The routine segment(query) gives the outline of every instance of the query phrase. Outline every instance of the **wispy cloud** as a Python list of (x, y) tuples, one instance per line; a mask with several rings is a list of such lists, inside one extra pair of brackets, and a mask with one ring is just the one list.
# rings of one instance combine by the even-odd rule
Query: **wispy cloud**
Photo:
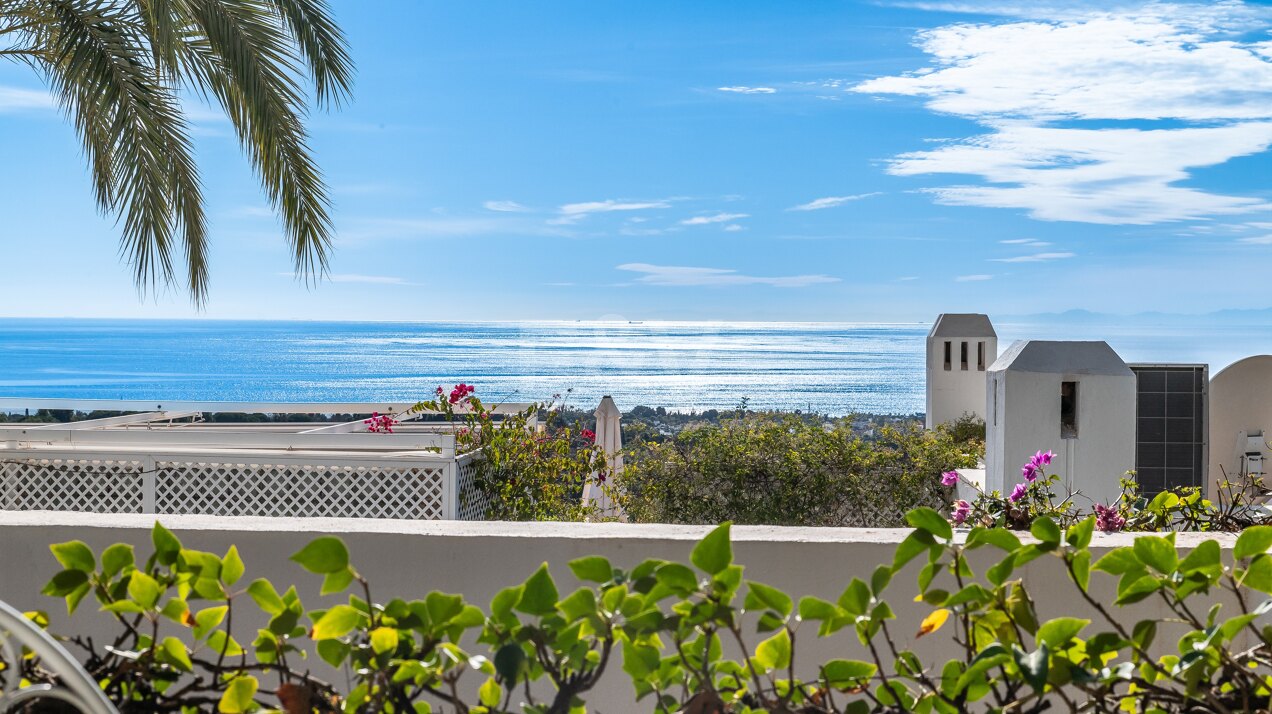
[(724, 226), (723, 230), (727, 232), (737, 232), (745, 230), (744, 226), (737, 224), (732, 224)]
[(491, 200), (483, 202), (483, 207), (489, 211), (515, 213), (524, 212), (529, 212), (529, 208), (515, 201), (503, 200)]
[(1272, 235), (1262, 235), (1258, 236), (1254, 236), (1244, 237), (1237, 240), (1238, 243), (1253, 245), (1272, 245)]
[(989, 274), (972, 274), (968, 275), (961, 275), (954, 278), (955, 282), (978, 282), (991, 280), (994, 276)]
[(552, 224), (570, 224), (578, 222), (590, 215), (600, 213), (634, 211), (666, 208), (671, 205), (669, 199), (649, 200), (642, 201), (619, 199), (608, 199), (601, 201), (571, 203), (560, 206), (558, 217), (548, 222)]
[(635, 282), (651, 285), (685, 287), (707, 286), (712, 287), (724, 286), (765, 285), (776, 287), (796, 288), (819, 284), (838, 282), (838, 278), (820, 274), (771, 277), (765, 277), (742, 274), (730, 269), (678, 266), (665, 266), (642, 263), (628, 263), (617, 266), (617, 269), (642, 274)]
[(351, 218), (339, 222), (337, 236), (338, 242), (353, 242), (380, 239), (439, 239), (461, 237), (491, 236), (502, 237), (535, 236), (555, 236), (570, 235), (567, 229), (544, 225), (541, 221), (514, 215), (458, 216), (439, 215), (407, 218)]
[(786, 210), (795, 211), (810, 211), (826, 209), (844, 205), (851, 202), (874, 196), (881, 195), (881, 192), (871, 192), (869, 193), (841, 196), (835, 196), (819, 198), (809, 202), (792, 207)]
[(1017, 256), (1005, 258), (998, 258), (990, 259), (994, 262), (1013, 263), (1046, 262), (1074, 257), (1076, 253), (1068, 252), (1045, 252), (1028, 255)]
[(773, 94), (778, 91), (772, 87), (760, 86), (755, 87), (747, 86), (726, 86), (724, 87), (717, 87), (718, 91), (742, 94)]
[(1037, 248), (1047, 247), (1053, 244), (1052, 243), (1034, 239), (1024, 238), (1026, 239), (1018, 239), (1000, 240), (999, 243), (1005, 245), (1010, 245)]
[[(1272, 43), (1238, 38), (1267, 31), (1267, 13), (1254, 13), (1240, 3), (1191, 4), (1151, 2), (1110, 7), (1079, 3), (1060, 10), (1048, 5), (994, 5), (983, 3), (932, 3), (933, 7), (980, 7), (977, 11), (1030, 16), (1033, 20), (954, 24), (918, 33), (918, 46), (930, 55), (933, 65), (904, 75), (875, 78), (851, 88), (856, 92), (922, 97), (931, 110), (980, 121), (990, 133), (897, 157), (888, 168), (894, 175), (971, 174), (988, 185), (950, 186), (930, 190), (937, 200), (946, 204), (1025, 209), (1033, 218), (1111, 224), (1149, 224), (1241, 213), (1270, 207), (1260, 198), (1228, 195), (1180, 185), (1197, 169), (1267, 150), (1272, 138)], [(1108, 128), (1108, 121), (1172, 120), (1184, 126), (1164, 129)]]
[(736, 220), (749, 217), (749, 214), (741, 213), (731, 213), (722, 212), (714, 214), (696, 216), (680, 221), (681, 224), (690, 226), (720, 223), (725, 223)]
[(46, 91), (7, 86), (0, 86), (0, 113), (5, 113), (36, 110), (46, 110), (54, 108), (54, 103), (50, 94)]

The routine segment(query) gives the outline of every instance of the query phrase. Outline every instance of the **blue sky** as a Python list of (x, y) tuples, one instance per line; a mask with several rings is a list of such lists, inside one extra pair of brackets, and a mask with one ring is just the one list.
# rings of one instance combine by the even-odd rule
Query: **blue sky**
[[(1272, 264), (1272, 9), (1243, 3), (721, 2), (336, 2), (334, 11), (349, 34), (359, 73), (351, 106), (312, 116), (313, 146), (331, 186), (339, 235), (328, 281), (311, 290), (294, 281), (279, 229), (224, 120), (208, 107), (192, 104), (214, 243), (208, 317), (407, 320), (577, 319), (925, 320), (944, 310), (1019, 314), (1068, 310), (1200, 312), (1224, 308), (1272, 306), (1266, 275)], [(181, 289), (140, 299), (120, 258), (114, 221), (96, 213), (74, 132), (50, 106), (39, 79), (23, 66), (0, 64), (0, 130), (5, 170), (0, 173), (0, 316), (197, 316)]]

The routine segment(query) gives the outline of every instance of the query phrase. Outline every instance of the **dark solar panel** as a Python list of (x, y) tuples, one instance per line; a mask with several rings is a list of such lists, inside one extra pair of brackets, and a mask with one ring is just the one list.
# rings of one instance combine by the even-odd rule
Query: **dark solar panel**
[(1136, 472), (1141, 488), (1147, 496), (1167, 489), (1188, 486), (1206, 487), (1208, 366), (1196, 364), (1174, 365), (1150, 364), (1131, 364), (1137, 378)]

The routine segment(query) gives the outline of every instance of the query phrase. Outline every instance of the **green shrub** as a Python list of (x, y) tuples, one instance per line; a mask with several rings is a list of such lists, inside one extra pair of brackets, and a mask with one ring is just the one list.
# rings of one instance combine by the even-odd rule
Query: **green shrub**
[(978, 441), (957, 441), (946, 428), (928, 432), (917, 426), (880, 428), (869, 440), (854, 432), (848, 419), (825, 424), (794, 415), (752, 414), (711, 425), (689, 428), (664, 443), (639, 443), (624, 450), (625, 468), (618, 480), (621, 502), (632, 521), (709, 524), (730, 520), (738, 523), (823, 526), (898, 526), (909, 508), (943, 502), (947, 495), (939, 485), (942, 471), (976, 465), (984, 446)]
[[(294, 587), (281, 591), (264, 578), (245, 582), (245, 565), (234, 547), (222, 556), (185, 548), (174, 534), (155, 524), (152, 555), (141, 561), (131, 545), (114, 545), (98, 555), (78, 540), (51, 546), (62, 569), (44, 589), (73, 611), (88, 599), (119, 624), (120, 636), (108, 647), (73, 638), (87, 653), (87, 669), (124, 712), (260, 711), (427, 712), (570, 714), (586, 712), (588, 691), (619, 665), (634, 685), (634, 697), (655, 714), (834, 714), (1076, 711), (1154, 713), (1266, 711), (1272, 682), (1272, 629), (1260, 620), (1272, 605), (1272, 526), (1244, 530), (1227, 558), (1214, 540), (1180, 554), (1173, 536), (1144, 535), (1094, 561), (1089, 547), (1096, 527), (1091, 517), (1064, 528), (1044, 516), (1035, 520), (1028, 543), (1005, 529), (973, 528), (963, 540), (938, 511), (917, 508), (906, 516), (913, 528), (889, 562), (850, 582), (836, 601), (790, 595), (777, 585), (749, 581), (734, 560), (728, 523), (717, 527), (691, 550), (688, 564), (649, 559), (625, 570), (600, 557), (584, 557), (568, 564), (583, 587), (562, 593), (544, 563), (522, 583), (503, 589), (485, 609), (440, 591), (376, 600), (339, 538), (320, 536), (291, 558), (323, 579), (322, 594), (350, 592), (344, 604), (307, 610)], [(1037, 559), (1051, 559), (1067, 573), (1076, 612), (1039, 613), (1018, 570)], [(918, 561), (917, 599), (931, 610), (918, 622), (899, 623), (888, 602), (895, 576)], [(812, 662), (797, 656), (798, 644), (814, 639), (847, 637), (862, 645), (865, 656)], [(941, 662), (897, 646), (896, 627), (926, 637), (952, 637), (960, 654)], [(1119, 608), (1151, 599), (1169, 614), (1170, 641), (1158, 637), (1159, 618), (1132, 619)], [(57, 679), (30, 656), (0, 666), (35, 684)], [(350, 673), (346, 688), (310, 676), (306, 653)], [(244, 606), (269, 615), (268, 627), (251, 632), (233, 624)], [(982, 574), (972, 570), (968, 553), (985, 549), (999, 554)], [(1094, 593), (1093, 578), (1116, 578), (1116, 597), (1110, 602)], [(47, 625), (47, 615), (29, 613), (35, 622)], [(464, 648), (474, 637), (482, 654)]]

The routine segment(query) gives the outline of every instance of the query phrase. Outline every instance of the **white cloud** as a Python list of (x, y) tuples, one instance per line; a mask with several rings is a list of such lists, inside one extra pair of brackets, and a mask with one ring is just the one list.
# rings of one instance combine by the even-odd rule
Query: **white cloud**
[(1237, 243), (1256, 245), (1272, 245), (1272, 235), (1262, 235), (1260, 236), (1251, 236), (1238, 239)]
[(732, 224), (724, 226), (723, 230), (727, 232), (737, 232), (745, 230), (745, 228), (738, 224)]
[(666, 208), (670, 206), (669, 200), (636, 201), (607, 199), (603, 201), (597, 201), (573, 203), (560, 206), (558, 217), (548, 222), (556, 225), (576, 223), (591, 214), (611, 212), (649, 210), (649, 209)]
[[(1272, 41), (1239, 39), (1243, 36), (1266, 35), (1268, 14), (1237, 3), (1194, 5), (1150, 2), (1131, 7), (1070, 6), (1066, 11), (1040, 6), (997, 7), (974, 3), (933, 5), (1030, 16), (1032, 21), (954, 24), (919, 33), (917, 43), (932, 58), (932, 66), (898, 76), (879, 77), (851, 88), (856, 92), (922, 97), (931, 110), (976, 120), (991, 129), (991, 133), (896, 157), (888, 171), (900, 175), (951, 173), (976, 175), (989, 185), (951, 186), (931, 190), (939, 201), (950, 204), (1024, 209), (1034, 218), (1114, 224), (1143, 224), (1196, 219), (1268, 208), (1263, 200), (1178, 186), (1195, 170), (1266, 150), (1272, 137), (1272, 63)], [(1165, 129), (1109, 128), (1109, 121), (1172, 120), (1185, 126)]]
[(787, 210), (794, 211), (809, 211), (826, 209), (836, 207), (851, 202), (874, 196), (881, 195), (879, 191), (861, 194), (819, 198), (804, 204), (798, 205)]
[(644, 263), (628, 263), (617, 266), (617, 269), (642, 274), (635, 282), (652, 285), (685, 287), (694, 286), (718, 286), (763, 285), (791, 288), (806, 287), (811, 285), (838, 282), (838, 278), (825, 275), (803, 275), (772, 277), (763, 277), (740, 274), (735, 270), (714, 268), (675, 266), (663, 266)]
[(532, 235), (537, 236), (554, 236), (569, 235), (568, 230), (545, 225), (541, 222), (518, 216), (504, 215), (494, 216), (488, 215), (475, 217), (459, 216), (433, 216), (414, 218), (354, 218), (342, 221), (338, 225), (337, 240), (344, 243), (380, 239), (428, 239), (485, 236), (512, 237)]
[(1024, 238), (1026, 239), (1018, 239), (1000, 240), (999, 243), (1005, 245), (1012, 245), (1037, 248), (1047, 247), (1053, 244), (1052, 243), (1034, 239)]
[(1047, 252), (1029, 255), (1025, 255), (1006, 258), (1002, 258), (990, 259), (995, 262), (1012, 263), (1045, 262), (1074, 257), (1076, 253), (1068, 252)]
[(730, 86), (718, 87), (718, 91), (745, 94), (774, 94), (777, 90), (771, 87)]
[(54, 108), (54, 103), (51, 95), (45, 90), (35, 90), (17, 87), (5, 86), (0, 86), (0, 113), (4, 113), (35, 110), (45, 110)]
[(919, 279), (918, 276), (903, 276), (895, 279), (900, 282), (904, 282), (915, 281)]
[(974, 282), (987, 281), (992, 279), (994, 275), (986, 274), (973, 274), (971, 275), (963, 275), (955, 277), (955, 282)]
[(696, 216), (679, 222), (683, 225), (701, 225), (730, 222), (735, 220), (749, 217), (749, 214), (739, 213), (729, 213), (721, 212), (714, 214)]
[(490, 211), (501, 212), (526, 212), (531, 210), (525, 206), (514, 201), (502, 200), (490, 200), (483, 203), (484, 208)]

